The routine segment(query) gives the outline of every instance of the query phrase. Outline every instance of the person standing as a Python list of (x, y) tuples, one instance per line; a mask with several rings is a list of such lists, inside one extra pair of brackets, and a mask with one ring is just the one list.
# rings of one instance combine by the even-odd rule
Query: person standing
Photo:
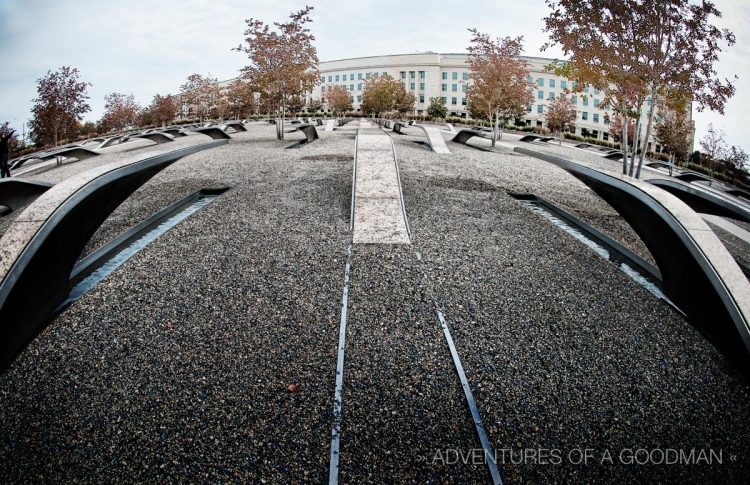
[(11, 176), (8, 164), (9, 158), (9, 142), (11, 138), (16, 131), (12, 129), (0, 137), (0, 178), (10, 177)]

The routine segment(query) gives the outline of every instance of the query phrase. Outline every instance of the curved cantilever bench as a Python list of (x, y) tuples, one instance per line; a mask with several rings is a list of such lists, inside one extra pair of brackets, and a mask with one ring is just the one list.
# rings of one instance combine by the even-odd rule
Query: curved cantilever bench
[(14, 211), (26, 206), (31, 203), (53, 186), (53, 184), (49, 183), (21, 179), (19, 178), (6, 178), (0, 180), (0, 205), (7, 207)]
[(296, 125), (295, 129), (291, 130), (291, 132), (301, 131), (305, 135), (305, 139), (299, 141), (285, 148), (299, 148), (316, 140), (320, 138), (314, 124), (302, 124), (300, 125)]
[(745, 208), (716, 196), (710, 193), (679, 182), (663, 179), (653, 179), (646, 181), (671, 193), (679, 198), (697, 212), (702, 212), (741, 220), (750, 223), (750, 212)]
[(224, 123), (220, 128), (226, 132), (227, 128), (231, 128), (236, 132), (246, 132), (247, 130), (243, 123), (240, 121), (229, 121), (231, 122)]
[(440, 154), (451, 154), (438, 128), (431, 126), (427, 126), (419, 124), (415, 124), (415, 126), (423, 130), (428, 140), (430, 146), (433, 152)]
[(188, 136), (179, 128), (169, 128), (162, 130), (162, 132), (170, 135), (174, 137), (181, 137)]
[(664, 293), (686, 314), (691, 324), (707, 337), (720, 351), (737, 365), (744, 374), (750, 375), (750, 284), (730, 254), (705, 222), (684, 203), (672, 195), (650, 184), (631, 178), (609, 175), (552, 155), (516, 147), (516, 152), (544, 160), (564, 169), (590, 187), (619, 213), (641, 238), (655, 259), (661, 273)]
[(68, 179), (54, 186), (19, 215), (0, 240), (0, 371), (6, 369), (13, 360), (46, 325), (50, 316), (68, 295), (70, 274), (79, 255), (93, 234), (116, 207), (155, 174), (182, 157), (227, 143), (221, 140), (192, 146), (137, 161), (120, 162), (101, 166)]
[(157, 144), (161, 144), (171, 142), (175, 139), (166, 133), (152, 131), (145, 133), (141, 134), (132, 136), (132, 138), (140, 138), (147, 139), (153, 141)]
[(212, 126), (208, 127), (195, 128), (188, 130), (190, 131), (206, 135), (216, 140), (225, 139), (231, 139), (230, 135), (223, 130), (217, 127)]
[(56, 157), (75, 158), (81, 161), (101, 154), (79, 146), (73, 146), (36, 154), (32, 155), (16, 160), (9, 168), (13, 170), (20, 168), (26, 161), (34, 159), (45, 161)]
[(712, 182), (711, 178), (696, 172), (688, 171), (674, 176), (674, 178), (687, 182), (701, 181), (708, 182)]

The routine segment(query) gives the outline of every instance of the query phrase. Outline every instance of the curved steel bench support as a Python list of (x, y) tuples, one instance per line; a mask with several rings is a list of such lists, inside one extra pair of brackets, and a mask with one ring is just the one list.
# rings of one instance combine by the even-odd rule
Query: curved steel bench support
[(5, 206), (14, 211), (28, 205), (53, 186), (53, 184), (49, 183), (21, 179), (19, 178), (7, 178), (5, 179), (0, 179), (0, 205)]
[(700, 228), (686, 228), (676, 216), (643, 188), (621, 179), (554, 156), (516, 147), (516, 152), (544, 160), (564, 169), (587, 185), (615, 209), (638, 234), (654, 257), (663, 279), (663, 291), (687, 316), (691, 324), (705, 336), (746, 375), (750, 374), (750, 332), (748, 318), (748, 282), (730, 255), (722, 246), (719, 250), (713, 244), (720, 244), (711, 231)]
[(702, 212), (740, 220), (750, 223), (750, 211), (720, 198), (714, 195), (679, 182), (662, 179), (652, 179), (646, 181), (671, 193), (679, 198), (697, 212)]
[(150, 132), (145, 134), (135, 135), (131, 138), (138, 138), (147, 139), (156, 143), (157, 144), (161, 144), (171, 142), (175, 139), (165, 133), (159, 132)]
[(227, 128), (231, 128), (236, 132), (246, 132), (247, 130), (243, 123), (240, 121), (231, 121), (222, 125), (221, 127), (225, 132)]
[(201, 128), (196, 128), (189, 130), (191, 131), (209, 136), (215, 140), (224, 139), (231, 139), (230, 135), (224, 131), (217, 127), (203, 127)]
[(225, 141), (215, 141), (177, 150), (118, 167), (95, 177), (74, 190), (71, 195), (49, 211), (49, 215), (20, 251), (0, 283), (0, 371), (5, 370), (15, 358), (48, 323), (50, 316), (66, 298), (70, 289), (69, 279), (73, 268), (81, 252), (91, 237), (113, 210), (158, 172), (182, 157), (226, 143)]

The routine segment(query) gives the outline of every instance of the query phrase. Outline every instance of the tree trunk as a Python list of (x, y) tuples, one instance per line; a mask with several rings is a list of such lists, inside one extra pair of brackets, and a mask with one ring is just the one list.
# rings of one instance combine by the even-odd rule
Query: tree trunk
[(640, 131), (641, 125), (640, 121), (642, 108), (643, 99), (640, 94), (637, 99), (636, 110), (636, 123), (632, 151), (632, 155), (629, 166), (629, 174), (632, 178), (634, 175), (636, 158), (640, 142)]
[(498, 116), (499, 115), (495, 114), (495, 119), (493, 124), (492, 125), (493, 130), (492, 143), (491, 145), (493, 149), (494, 148), (496, 147), (497, 134)]
[(622, 136), (621, 147), (623, 154), (623, 175), (627, 175), (628, 157), (628, 129), (629, 121), (627, 113), (627, 106), (625, 102), (621, 102), (621, 116), (623, 121), (622, 130)]

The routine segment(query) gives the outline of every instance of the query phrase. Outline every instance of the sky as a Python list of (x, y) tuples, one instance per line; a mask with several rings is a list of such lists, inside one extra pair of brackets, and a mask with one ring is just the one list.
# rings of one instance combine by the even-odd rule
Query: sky
[[(464, 3), (453, 0), (422, 0), (418, 2), (404, 2), (400, 0), (360, 0), (352, 2), (337, 0), (161, 0), (157, 1), (85, 0), (0, 0), (0, 123), (8, 121), (20, 132), (31, 115), (32, 100), (36, 97), (36, 79), (66, 64), (78, 68), (84, 81), (91, 83), (88, 92), (91, 109), (84, 118), (96, 122), (102, 115), (105, 95), (113, 92), (132, 93), (140, 104), (148, 104), (155, 94), (176, 93), (191, 73), (210, 74), (220, 80), (234, 78), (247, 62), (244, 54), (233, 51), (244, 39), (245, 19), (253, 17), (267, 22), (286, 20), (290, 12), (303, 8), (306, 3), (314, 5), (312, 31), (316, 38), (315, 44), (321, 61), (363, 56), (420, 52), (465, 52), (470, 36), (467, 29), (473, 27), (494, 36), (524, 36), (526, 55), (561, 58), (563, 53), (557, 48), (540, 51), (547, 38), (543, 30), (543, 18), (549, 11), (543, 0), (473, 0)], [(750, 138), (746, 134), (750, 126), (750, 0), (713, 0), (724, 16), (715, 23), (734, 31), (738, 42), (723, 52), (716, 67), (720, 75), (732, 78), (737, 75), (735, 96), (728, 103), (724, 114), (693, 111), (696, 128), (696, 149), (710, 122), (726, 134), (728, 144), (738, 145), (750, 154)]]

